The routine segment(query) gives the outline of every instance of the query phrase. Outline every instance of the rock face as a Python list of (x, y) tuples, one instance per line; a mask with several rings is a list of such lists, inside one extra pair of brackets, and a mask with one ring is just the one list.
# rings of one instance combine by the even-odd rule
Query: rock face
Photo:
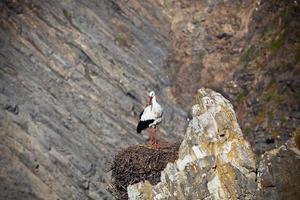
[(136, 199), (255, 199), (256, 188), (255, 159), (254, 155), (248, 142), (244, 139), (236, 118), (232, 105), (221, 95), (209, 89), (199, 89), (197, 96), (197, 101), (192, 110), (193, 119), (189, 123), (184, 139), (179, 150), (179, 158), (174, 164), (169, 163), (166, 168), (162, 171), (161, 182), (153, 186), (147, 181), (132, 185), (127, 187), (129, 199)]
[[(160, 128), (160, 139), (174, 140), (182, 135), (186, 127), (186, 112), (198, 88), (205, 86), (220, 91), (232, 102), (245, 138), (251, 145), (258, 156), (279, 147), (293, 137), (300, 123), (300, 40), (300, 0), (271, 0), (267, 1), (253, 0), (89, 0), (53, 0), (49, 1), (29, 0), (20, 1), (12, 0), (0, 0), (0, 7), (0, 195), (0, 199), (57, 199), (98, 199), (113, 198), (105, 189), (110, 177), (105, 172), (105, 163), (119, 148), (138, 143), (144, 143), (148, 136), (135, 136), (135, 125), (139, 113), (146, 102), (145, 96), (148, 89), (155, 89), (165, 110), (165, 119)], [(279, 170), (285, 163), (273, 161)]]
[(237, 1), (233, 0), (228, 1), (218, 0), (201, 1), (193, 0), (189, 1), (181, 0), (164, 0), (163, 6), (170, 17), (172, 34), (172, 48), (169, 54), (167, 66), (176, 74), (173, 78), (172, 90), (175, 95), (178, 102), (184, 106), (191, 104), (193, 96), (189, 94), (195, 94), (198, 88), (205, 86), (222, 91), (225, 83), (230, 79), (235, 70), (239, 68), (239, 58), (241, 51), (245, 46), (244, 39), (249, 34), (248, 26), (251, 21), (255, 3), (253, 0), (241, 0)]
[(199, 87), (208, 87), (220, 92), (230, 100), (236, 110), (238, 121), (243, 131), (245, 139), (249, 141), (256, 154), (261, 154), (271, 149), (277, 148), (291, 138), (300, 123), (300, 103), (299, 99), (300, 84), (299, 80), (300, 72), (300, 22), (300, 0), (294, 0), (279, 1), (275, 0), (264, 1), (258, 0), (206, 0), (201, 1), (195, 0), (163, 0), (162, 5), (171, 21), (171, 49), (165, 66), (169, 68), (173, 75), (172, 80), (171, 90), (176, 99), (182, 106), (187, 107), (192, 103), (193, 96)]
[(258, 167), (257, 181), (258, 183), (258, 199), (284, 199), (295, 200), (299, 199), (300, 195), (300, 151), (296, 147), (294, 140), (289, 140), (283, 145), (276, 149), (269, 151), (262, 155)]
[(136, 134), (135, 126), (138, 116), (146, 102), (147, 89), (154, 89), (165, 110), (165, 121), (160, 127), (159, 139), (175, 139), (185, 128), (185, 111), (175, 105), (165, 88), (170, 82), (162, 66), (168, 51), (168, 19), (154, 1), (129, 1), (93, 0), (89, 1), (81, 0), (71, 1), (67, 0), (41, 1), (36, 0), (22, 1), (0, 0), (0, 149), (0, 199), (100, 199), (113, 198), (105, 189), (110, 178), (105, 172), (106, 163), (117, 149), (129, 144), (145, 143), (147, 138)]
[(235, 106), (238, 119), (246, 139), (249, 141), (256, 154), (261, 154), (269, 150), (277, 148), (293, 137), (300, 124), (300, 99), (299, 97), (300, 85), (299, 77), (300, 73), (300, 59), (299, 55), (300, 43), (300, 23), (297, 22), (300, 20), (300, 1), (279, 1), (274, 0), (270, 1), (257, 1), (253, 8), (254, 10), (250, 19), (248, 27), (248, 32), (245, 38), (246, 45), (239, 57), (239, 62), (240, 68), (235, 71), (232, 80), (227, 82), (226, 86), (223, 89)]

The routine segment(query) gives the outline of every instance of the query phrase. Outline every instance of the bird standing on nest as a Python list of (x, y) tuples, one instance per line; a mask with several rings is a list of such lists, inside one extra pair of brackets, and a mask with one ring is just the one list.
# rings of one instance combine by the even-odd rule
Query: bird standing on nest
[(137, 128), (137, 133), (141, 133), (144, 129), (150, 128), (150, 144), (156, 146), (154, 147), (158, 147), (159, 146), (157, 142), (156, 133), (156, 129), (158, 124), (161, 123), (161, 122), (163, 118), (163, 108), (157, 103), (155, 93), (154, 91), (151, 91), (148, 96), (149, 100), (148, 106), (142, 111), (139, 118), (139, 122)]

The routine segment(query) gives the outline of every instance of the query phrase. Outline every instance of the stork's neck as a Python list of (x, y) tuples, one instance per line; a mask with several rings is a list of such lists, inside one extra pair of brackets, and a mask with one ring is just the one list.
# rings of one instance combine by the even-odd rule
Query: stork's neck
[(152, 105), (154, 104), (158, 104), (157, 103), (155, 95), (152, 99)]

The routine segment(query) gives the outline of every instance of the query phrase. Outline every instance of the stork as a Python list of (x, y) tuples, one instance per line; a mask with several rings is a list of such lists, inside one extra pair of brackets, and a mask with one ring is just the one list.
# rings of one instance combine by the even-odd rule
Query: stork
[(148, 106), (142, 111), (139, 117), (139, 122), (137, 126), (137, 133), (141, 133), (144, 129), (150, 128), (150, 144), (156, 146), (157, 148), (158, 144), (157, 145), (156, 131), (157, 125), (162, 122), (163, 116), (163, 109), (161, 106), (156, 100), (155, 92), (153, 91), (152, 90), (149, 94), (148, 98), (149, 98)]

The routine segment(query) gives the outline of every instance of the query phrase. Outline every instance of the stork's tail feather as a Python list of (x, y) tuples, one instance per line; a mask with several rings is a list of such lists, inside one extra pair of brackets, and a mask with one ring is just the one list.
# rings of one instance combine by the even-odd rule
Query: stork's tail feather
[(147, 120), (145, 121), (139, 121), (137, 128), (137, 133), (141, 133), (142, 131), (143, 130), (149, 127), (150, 124), (154, 122), (154, 120)]

